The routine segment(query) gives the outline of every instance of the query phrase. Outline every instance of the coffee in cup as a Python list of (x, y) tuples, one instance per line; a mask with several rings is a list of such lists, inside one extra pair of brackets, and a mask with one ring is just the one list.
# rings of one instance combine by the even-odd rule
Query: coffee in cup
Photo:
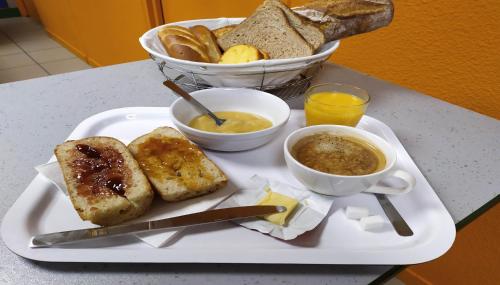
[(349, 136), (341, 136), (326, 132), (322, 132), (305, 137), (299, 140), (292, 148), (292, 156), (298, 161), (304, 165), (313, 169), (330, 174), (354, 176), (357, 175), (367, 175), (384, 169), (386, 162), (385, 157), (381, 150), (365, 140)]
[[(322, 194), (340, 196), (350, 195), (362, 192), (367, 192), (389, 194), (401, 194), (411, 191), (414, 187), (416, 182), (414, 177), (408, 172), (396, 168), (397, 152), (395, 148), (381, 138), (367, 131), (352, 127), (335, 125), (318, 125), (303, 128), (292, 132), (285, 141), (284, 146), (285, 161), (292, 174), (305, 186), (311, 190)], [(401, 188), (396, 188), (384, 183), (378, 183), (389, 178), (396, 178), (405, 182), (406, 186)]]

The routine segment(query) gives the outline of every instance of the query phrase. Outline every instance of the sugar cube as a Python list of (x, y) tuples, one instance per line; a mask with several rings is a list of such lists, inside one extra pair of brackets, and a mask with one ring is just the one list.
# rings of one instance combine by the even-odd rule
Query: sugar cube
[(365, 230), (376, 230), (382, 228), (385, 222), (383, 218), (381, 216), (377, 215), (373, 215), (373, 216), (364, 217), (360, 219), (360, 224), (364, 231)]
[(361, 218), (369, 216), (369, 209), (362, 207), (347, 206), (345, 210), (345, 211), (347, 218), (352, 219), (361, 219)]

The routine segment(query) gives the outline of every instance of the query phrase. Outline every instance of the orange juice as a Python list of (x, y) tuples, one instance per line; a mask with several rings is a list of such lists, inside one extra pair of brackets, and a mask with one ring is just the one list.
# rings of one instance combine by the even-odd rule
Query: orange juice
[(356, 126), (366, 110), (367, 101), (357, 96), (343, 92), (328, 91), (324, 92), (319, 92), (307, 96), (305, 103), (306, 125), (308, 126), (312, 125), (329, 124), (352, 126)]

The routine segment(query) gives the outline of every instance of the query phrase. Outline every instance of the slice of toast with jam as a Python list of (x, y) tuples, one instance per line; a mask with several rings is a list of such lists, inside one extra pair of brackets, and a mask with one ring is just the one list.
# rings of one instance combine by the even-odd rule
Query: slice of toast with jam
[(114, 138), (106, 137), (91, 137), (83, 139), (68, 141), (55, 147), (55, 153), (64, 176), (70, 198), (74, 207), (81, 218), (102, 226), (115, 225), (142, 215), (151, 205), (154, 193), (148, 180), (141, 170), (137, 162), (124, 144)]

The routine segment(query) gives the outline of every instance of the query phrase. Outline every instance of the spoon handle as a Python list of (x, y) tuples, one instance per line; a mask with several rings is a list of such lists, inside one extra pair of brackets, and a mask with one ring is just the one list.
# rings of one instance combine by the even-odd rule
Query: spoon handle
[(225, 120), (219, 118), (214, 114), (198, 101), (172, 81), (168, 80), (167, 80), (162, 83), (166, 86), (166, 87), (170, 89), (198, 108), (200, 112), (208, 114), (211, 118), (215, 120), (216, 124), (219, 126), (223, 124)]
[(412, 236), (413, 232), (409, 226), (401, 216), (394, 206), (384, 194), (375, 194), (376, 197), (383, 209), (390, 221), (397, 233), (401, 236)]

